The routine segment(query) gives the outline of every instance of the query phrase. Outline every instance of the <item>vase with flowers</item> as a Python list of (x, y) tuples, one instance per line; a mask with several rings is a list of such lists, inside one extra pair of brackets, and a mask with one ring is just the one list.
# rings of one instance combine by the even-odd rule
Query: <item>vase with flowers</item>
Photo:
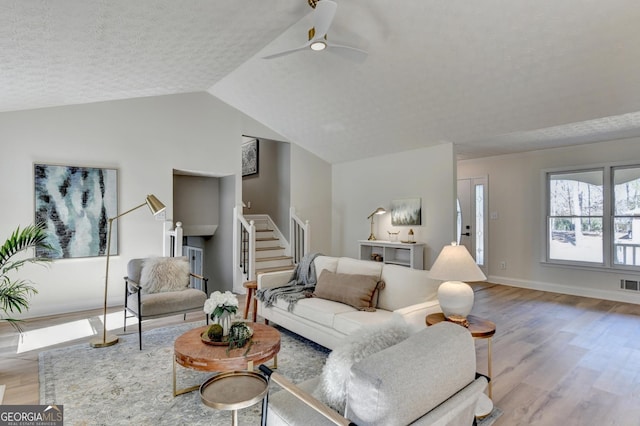
[(226, 291), (223, 293), (215, 290), (205, 302), (204, 307), (204, 312), (209, 315), (212, 321), (220, 325), (223, 329), (223, 336), (228, 336), (231, 323), (232, 315), (236, 315), (238, 308), (238, 299), (232, 292)]

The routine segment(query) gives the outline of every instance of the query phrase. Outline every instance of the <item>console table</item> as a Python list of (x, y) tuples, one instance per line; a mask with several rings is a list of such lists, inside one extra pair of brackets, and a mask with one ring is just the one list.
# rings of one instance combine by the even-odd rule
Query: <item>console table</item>
[(371, 255), (379, 255), (382, 259), (383, 263), (405, 266), (415, 269), (424, 269), (424, 243), (408, 243), (373, 240), (359, 240), (359, 255), (361, 260), (374, 260)]

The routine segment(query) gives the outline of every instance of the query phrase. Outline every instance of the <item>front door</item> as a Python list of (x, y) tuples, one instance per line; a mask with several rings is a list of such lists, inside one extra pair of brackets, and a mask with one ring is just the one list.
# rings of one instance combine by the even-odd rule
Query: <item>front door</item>
[(487, 184), (488, 179), (485, 177), (477, 178), (459, 179), (457, 183), (458, 201), (459, 206), (458, 217), (458, 243), (465, 246), (483, 272), (487, 275), (487, 255), (486, 251), (487, 243), (486, 239), (487, 235), (487, 217), (486, 213), (488, 208), (487, 195), (488, 191)]

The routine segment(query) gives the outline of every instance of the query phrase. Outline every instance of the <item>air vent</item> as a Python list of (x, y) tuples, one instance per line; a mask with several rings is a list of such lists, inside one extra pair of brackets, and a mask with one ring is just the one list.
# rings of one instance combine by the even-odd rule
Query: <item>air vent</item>
[(620, 282), (620, 288), (623, 290), (636, 291), (640, 291), (640, 282), (637, 280), (621, 279)]

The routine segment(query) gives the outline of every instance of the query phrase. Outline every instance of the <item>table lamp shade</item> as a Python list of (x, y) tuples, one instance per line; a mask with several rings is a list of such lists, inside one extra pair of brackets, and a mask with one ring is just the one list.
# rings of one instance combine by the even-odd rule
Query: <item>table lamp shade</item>
[(453, 243), (444, 247), (432, 267), (429, 273), (430, 278), (445, 281), (438, 287), (438, 298), (442, 311), (446, 317), (457, 316), (466, 317), (470, 312), (472, 308), (474, 300), (474, 293), (470, 286), (462, 281), (481, 281), (487, 279), (465, 247)]

